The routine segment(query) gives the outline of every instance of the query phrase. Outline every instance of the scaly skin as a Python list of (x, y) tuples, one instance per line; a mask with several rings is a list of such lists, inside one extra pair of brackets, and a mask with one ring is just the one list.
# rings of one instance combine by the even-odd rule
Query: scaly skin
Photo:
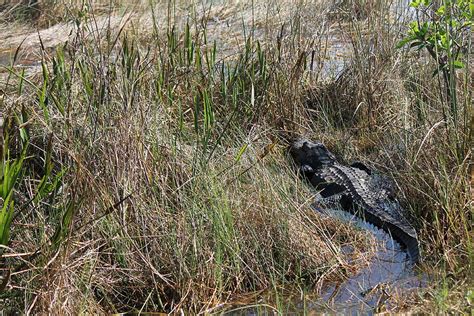
[(359, 163), (349, 167), (339, 164), (333, 154), (321, 143), (315, 143), (305, 140), (299, 140), (291, 145), (290, 152), (305, 177), (318, 189), (322, 190), (321, 195), (325, 198), (341, 195), (340, 204), (345, 210), (356, 214), (371, 223), (385, 230), (406, 247), (412, 262), (416, 263), (419, 259), (419, 245), (416, 231), (403, 215), (401, 207), (395, 197), (389, 182), (377, 175), (372, 175), (369, 169)]

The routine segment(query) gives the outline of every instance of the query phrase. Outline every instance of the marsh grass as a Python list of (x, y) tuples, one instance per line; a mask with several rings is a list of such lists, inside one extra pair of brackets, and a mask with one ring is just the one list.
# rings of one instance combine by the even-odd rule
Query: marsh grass
[[(394, 49), (403, 21), (387, 22), (389, 8), (381, 1), (367, 1), (371, 9), (363, 11), (361, 1), (342, 9), (365, 13), (345, 24), (353, 52), (348, 69), (328, 83), (309, 71), (310, 50), (320, 57), (326, 53), (314, 45), (324, 38), (306, 38), (316, 28), (325, 37), (324, 27), (310, 26), (311, 18), (320, 23), (321, 15), (309, 13), (309, 7), (325, 8), (317, 3), (300, 4), (288, 18), (291, 24), (259, 19), (254, 6), (247, 26), (230, 55), (214, 37), (211, 20), (228, 15), (224, 7), (216, 11), (191, 5), (189, 17), (178, 19), (180, 3), (153, 6), (148, 19), (130, 18), (118, 28), (97, 29), (98, 12), (91, 6), (67, 10), (78, 23), (69, 41), (56, 47), (52, 54), (42, 49), (41, 72), (28, 77), (15, 65), (8, 68), (8, 81), (2, 94), (3, 116), (17, 123), (9, 132), (20, 143), (23, 133), (29, 134), (27, 151), (15, 150), (11, 159), (23, 159), (22, 175), (13, 192), (14, 201), (29, 201), (23, 211), (14, 206), (9, 240), (1, 259), (9, 281), (0, 295), (11, 311), (60, 313), (95, 313), (135, 311), (193, 312), (219, 312), (245, 303), (251, 305), (264, 296), (280, 312), (286, 309), (285, 297), (310, 294), (329, 282), (341, 280), (366, 265), (373, 253), (369, 236), (335, 220), (321, 218), (309, 208), (314, 194), (296, 175), (286, 154), (288, 141), (300, 134), (322, 140), (343, 159), (361, 158), (395, 179), (403, 202), (420, 232), (424, 259), (439, 284), (400, 309), (430, 304), (433, 310), (464, 311), (472, 254), (469, 176), (470, 149), (466, 147), (459, 161), (441, 116), (447, 105), (436, 94), (440, 88), (425, 68), (431, 65), (422, 57)], [(459, 92), (459, 107), (466, 117), (471, 107), (471, 69), (467, 68)], [(340, 252), (343, 245), (353, 246), (352, 261)], [(469, 127), (459, 127), (458, 134), (470, 137)]]

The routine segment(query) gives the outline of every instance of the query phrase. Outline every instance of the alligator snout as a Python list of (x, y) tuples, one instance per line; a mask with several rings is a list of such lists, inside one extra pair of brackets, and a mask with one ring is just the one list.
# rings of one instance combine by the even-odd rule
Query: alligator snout
[(299, 139), (291, 144), (290, 148), (290, 152), (296, 164), (300, 167), (308, 166), (314, 169), (318, 169), (325, 165), (333, 164), (336, 160), (335, 156), (320, 142), (312, 142), (306, 139)]

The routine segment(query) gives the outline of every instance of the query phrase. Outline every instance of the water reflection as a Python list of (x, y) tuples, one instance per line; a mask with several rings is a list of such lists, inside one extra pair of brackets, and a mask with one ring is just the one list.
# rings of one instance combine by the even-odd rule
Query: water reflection
[[(363, 220), (350, 213), (336, 209), (325, 209), (324, 211), (317, 209), (325, 216), (336, 218), (348, 222), (357, 227), (368, 231), (374, 236), (376, 251), (368, 266), (355, 275), (350, 277), (342, 283), (329, 286), (321, 293), (321, 302), (316, 303), (308, 309), (325, 307), (335, 312), (344, 314), (371, 313), (380, 309), (390, 308), (388, 300), (392, 295), (422, 288), (424, 282), (423, 277), (417, 275), (405, 249), (386, 232)], [(341, 250), (349, 255), (353, 250), (347, 247)]]

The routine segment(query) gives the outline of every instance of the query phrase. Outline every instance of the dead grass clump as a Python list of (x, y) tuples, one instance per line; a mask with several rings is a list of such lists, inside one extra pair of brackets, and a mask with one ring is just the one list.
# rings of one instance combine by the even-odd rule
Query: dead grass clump
[(334, 0), (332, 5), (330, 14), (329, 15), (331, 19), (338, 21), (342, 20), (346, 21), (359, 20), (364, 20), (368, 18), (373, 17), (375, 11), (380, 11), (385, 4), (379, 0)]
[(9, 21), (20, 20), (33, 21), (37, 21), (41, 14), (41, 8), (40, 1), (36, 0), (18, 0), (16, 1), (3, 1), (0, 5), (0, 21), (4, 22)]

